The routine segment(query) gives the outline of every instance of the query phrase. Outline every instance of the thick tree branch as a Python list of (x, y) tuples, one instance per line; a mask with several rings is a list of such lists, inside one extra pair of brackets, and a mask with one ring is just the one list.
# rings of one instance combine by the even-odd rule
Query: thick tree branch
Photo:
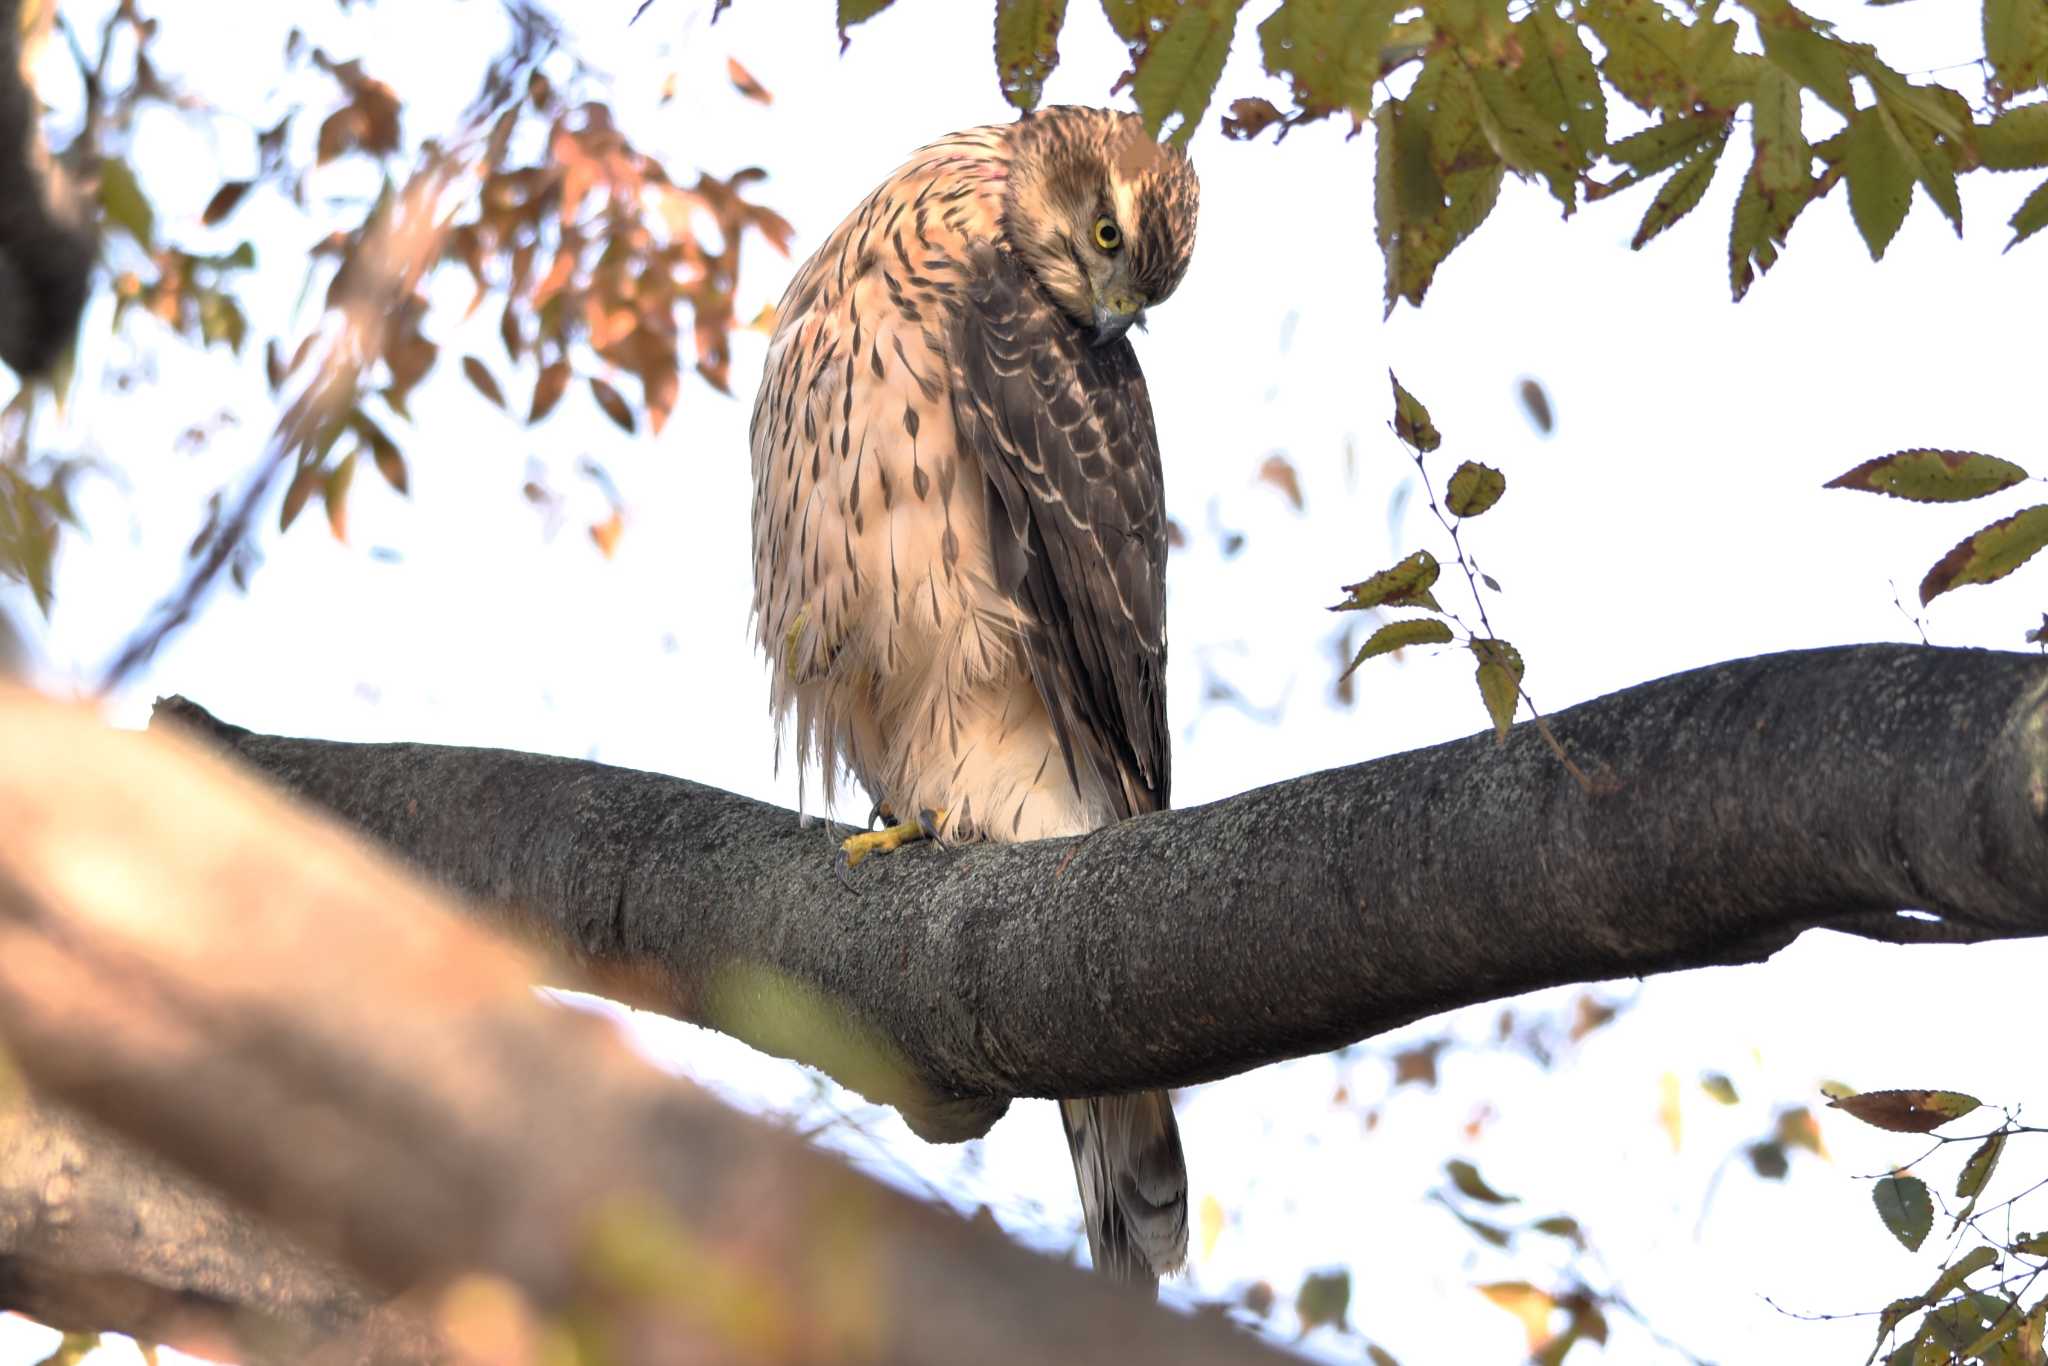
[(51, 161), (36, 121), (36, 104), (21, 67), (20, 0), (0, 0), (0, 359), (25, 377), (47, 370), (73, 338), (87, 295), (99, 243), (87, 208), (64, 172)]
[(439, 1361), (443, 1348), (416, 1318), (382, 1307), (340, 1270), (299, 1250), (254, 1217), (225, 1203), (175, 1170), (72, 1112), (19, 1099), (0, 1108), (0, 1305), (67, 1331), (112, 1331), (250, 1365), (302, 1366), (318, 1354), (323, 1363)]
[(1143, 818), (1077, 840), (908, 852), (862, 865), (851, 893), (831, 867), (833, 831), (801, 827), (789, 812), (677, 779), (543, 756), (409, 744), (359, 745), (269, 737), (220, 725), (186, 702), (164, 705), (244, 758), (610, 979), (606, 989), (817, 1065), (873, 1097), (897, 1103), (928, 1138), (962, 1138), (985, 1130), (1011, 1095), (1072, 1095), (1203, 1081), (1369, 1036), (1430, 1013), (1549, 985), (1764, 958), (1814, 926), (1897, 940), (1977, 940), (2048, 933), (2048, 661), (2032, 656), (1876, 644), (1748, 659), (1667, 678), (1569, 709), (1550, 724), (1597, 786), (1581, 789), (1527, 726), (1497, 748), (1490, 734), (1273, 785), (1210, 805)]
[(113, 733), (84, 712), (0, 689), (0, 1044), (38, 1094), (73, 1107), (201, 1178), (386, 1294), (399, 1292), (452, 1341), (575, 1334), (620, 1363), (1104, 1363), (1271, 1362), (1281, 1358), (1226, 1328), (1182, 1319), (852, 1172), (838, 1162), (645, 1066), (603, 1021), (543, 1004), (529, 987), (542, 966), (485, 933), (332, 820), (302, 810), (178, 736)]

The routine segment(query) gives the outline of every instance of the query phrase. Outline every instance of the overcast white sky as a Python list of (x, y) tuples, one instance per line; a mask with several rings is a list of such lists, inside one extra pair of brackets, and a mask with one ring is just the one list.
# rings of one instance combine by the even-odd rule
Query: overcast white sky
[[(1223, 141), (1213, 111), (1192, 144), (1205, 195), (1195, 267), (1137, 344), (1154, 392), (1174, 514), (1192, 536), (1169, 569), (1177, 801), (1193, 805), (1262, 783), (1471, 733), (1484, 722), (1462, 653), (1375, 662), (1350, 709), (1332, 701), (1335, 589), (1421, 545), (1448, 550), (1417, 498), (1389, 517), (1411, 465), (1387, 428), (1389, 365), (1431, 407), (1446, 438), (1436, 475), (1471, 457), (1505, 470), (1509, 495), (1466, 539), (1505, 590), (1488, 611), (1528, 660), (1528, 688), (1550, 710), (1686, 667), (1778, 649), (1917, 637), (1895, 602), (1961, 534), (2032, 499), (1930, 509), (1819, 488), (1858, 460), (1907, 445), (1979, 448), (2040, 467), (2038, 307), (2048, 244), (1999, 253), (2030, 177), (1969, 178), (1963, 243), (1921, 198), (1883, 265), (1870, 264), (1839, 193), (1801, 220), (1783, 260), (1741, 306), (1728, 302), (1725, 246), (1737, 172), (1726, 167), (1703, 206), (1642, 255), (1626, 249), (1647, 192), (1592, 207), (1567, 224), (1541, 189), (1511, 182), (1492, 221), (1444, 267), (1426, 306), (1380, 321), (1381, 262), (1371, 234), (1371, 140), (1318, 124), (1277, 147)], [(1798, 1155), (1789, 1184), (1761, 1184), (1738, 1160), (1701, 1204), (1726, 1154), (1828, 1076), (1862, 1087), (1937, 1085), (2024, 1104), (2041, 1071), (2016, 1003), (2037, 999), (2048, 947), (1901, 950), (1811, 935), (1767, 965), (1655, 979), (1630, 1015), (1552, 1073), (1512, 1056), (1455, 1054), (1438, 1092), (1400, 1091), (1368, 1135), (1361, 1114), (1388, 1090), (1387, 1039), (1349, 1058), (1312, 1058), (1186, 1092), (1180, 1113), (1197, 1206), (1213, 1197), (1227, 1220), (1176, 1293), (1216, 1297), (1265, 1277), (1286, 1297), (1316, 1267), (1353, 1269), (1351, 1322), (1405, 1363), (1519, 1361), (1521, 1329), (1470, 1289), (1479, 1280), (1550, 1278), (1542, 1260), (1485, 1254), (1426, 1193), (1446, 1156), (1465, 1155), (1536, 1215), (1570, 1211), (1656, 1328), (1703, 1358), (1732, 1361), (1861, 1359), (1873, 1322), (1815, 1323), (1787, 1315), (1865, 1311), (1924, 1286), (1937, 1263), (1899, 1250), (1870, 1213), (1868, 1176), (1919, 1150), (1828, 1114), (1829, 1164)], [(415, 400), (410, 501), (360, 479), (346, 547), (316, 523), (270, 539), (251, 594), (222, 597), (109, 707), (120, 724), (141, 724), (153, 695), (183, 691), (238, 724), (295, 734), (487, 744), (590, 756), (793, 802), (794, 777), (774, 774), (764, 675), (747, 636), (748, 410), (765, 342), (738, 339), (731, 400), (692, 384), (659, 441), (620, 438), (579, 393), (537, 431), (502, 418), (448, 374)], [(777, 296), (797, 263), (905, 153), (949, 129), (1007, 118), (989, 63), (987, 4), (902, 0), (840, 52), (827, 5), (740, 0), (712, 28), (708, 3), (661, 0), (629, 31), (633, 3), (602, 0), (575, 18), (586, 56), (613, 75), (621, 123), (678, 171), (767, 166), (761, 197), (797, 225), (795, 260), (755, 249), (744, 264), (742, 318)], [(257, 379), (236, 390), (142, 323), (109, 343), (104, 317), (88, 323), (97, 357), (153, 364), (156, 400), (79, 416), (79, 440), (116, 460), (128, 486), (89, 485), (90, 535), (67, 550), (44, 649), (51, 687), (82, 686), (175, 574), (207, 494), (251, 460), (276, 411)], [(717, 1036), (641, 1016), (635, 1034), (669, 1064), (746, 1104), (804, 1116), (851, 1113), (832, 1139), (885, 1177), (991, 1207), (1020, 1237), (1066, 1249), (1079, 1213), (1050, 1105), (1024, 1102), (980, 1145), (932, 1150), (886, 1114)], [(497, 37), (493, 8), (477, 1), (331, 7), (215, 0), (203, 25), (168, 5), (158, 62), (267, 126), (284, 30), (292, 20), (409, 94), (409, 132), (445, 127)], [(149, 121), (134, 150), (175, 238), (202, 245), (196, 214), (221, 178), (251, 169), (243, 137)], [(1980, 52), (1974, 8), (1812, 6), (1915, 72), (1966, 61)], [(2042, 604), (2039, 567), (1941, 601), (1926, 622), (1935, 643), (2015, 647)], [(285, 326), (312, 228), (255, 201), (214, 237), (259, 241), (271, 325)], [(1123, 59), (1096, 5), (1075, 3), (1051, 100), (1101, 102)], [(625, 496), (629, 527), (610, 562), (582, 534), (604, 501), (576, 465), (600, 458)], [(201, 455), (170, 454), (164, 435), (225, 405), (241, 422)], [(1257, 68), (1251, 5), (1220, 95), (1279, 94)], [(531, 461), (572, 503), (554, 535), (518, 493)], [(1537, 436), (1515, 398), (1523, 376), (1541, 380), (1559, 416), (1554, 436)], [(1276, 451), (1299, 470), (1307, 510), (1297, 514), (1255, 471)], [(1656, 1116), (1664, 1073), (1683, 1081), (1683, 1142), (1676, 1152)], [(0, 1319), (0, 1361), (33, 1361), (48, 1336)], [(1321, 1360), (1360, 1361), (1365, 1339), (1318, 1330), (1301, 1347)], [(1618, 1320), (1612, 1360), (1679, 1360)], [(1731, 1073), (1746, 1103), (1727, 1110), (1693, 1085), (1703, 1068)], [(731, 92), (729, 54), (775, 94), (766, 109)], [(511, 372), (494, 340), (456, 335), (447, 314), (437, 334)], [(1482, 1037), (1497, 1009), (1482, 1006), (1448, 1026)], [(1464, 1126), (1487, 1103), (1498, 1113), (1473, 1141)], [(360, 191), (344, 166), (316, 189)], [(1246, 705), (1206, 698), (1213, 677)], [(1569, 991), (1519, 1007), (1566, 1009)], [(2016, 1145), (2014, 1173), (2043, 1165)]]

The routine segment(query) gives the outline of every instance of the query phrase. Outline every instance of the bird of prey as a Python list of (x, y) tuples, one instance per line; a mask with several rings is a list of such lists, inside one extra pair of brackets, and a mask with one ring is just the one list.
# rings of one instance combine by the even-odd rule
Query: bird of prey
[[(1126, 332), (1181, 282), (1194, 242), (1199, 187), (1185, 154), (1152, 140), (1134, 115), (1063, 106), (944, 138), (919, 152), (867, 197), (796, 274), (781, 303), (752, 420), (754, 623), (771, 665), (773, 714), (793, 720), (800, 770), (815, 766), (828, 802), (838, 773), (850, 771), (893, 825), (845, 840), (844, 864), (916, 839), (1018, 841), (1078, 834), (1168, 805), (1169, 740), (1164, 689), (1166, 521), (1156, 429), (1145, 382)], [(1157, 1092), (1061, 1102), (1095, 1266), (1150, 1290), (1186, 1256), (1186, 1173), (1170, 1099)]]

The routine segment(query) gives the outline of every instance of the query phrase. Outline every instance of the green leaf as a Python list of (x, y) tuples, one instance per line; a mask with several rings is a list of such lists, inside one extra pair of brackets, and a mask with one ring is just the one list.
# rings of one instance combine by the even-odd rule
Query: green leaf
[(1894, 1132), (1925, 1133), (1978, 1109), (1982, 1102), (1966, 1094), (1935, 1090), (1894, 1089), (1855, 1093), (1830, 1099), (1829, 1105), (1875, 1127)]
[(1296, 103), (1303, 111), (1318, 114), (1346, 108), (1363, 117), (1373, 106), (1373, 87), (1381, 74), (1382, 54), (1398, 4), (1396, 0), (1285, 0), (1258, 28), (1263, 64), (1269, 74), (1290, 81)]
[(1472, 104), (1485, 140), (1502, 162), (1519, 173), (1541, 177), (1568, 214), (1575, 208), (1579, 161), (1562, 131), (1531, 104), (1503, 70), (1491, 63), (1465, 61), (1449, 68), (1451, 81), (1470, 84), (1473, 91)]
[[(1997, 1166), (2007, 1139), (2007, 1133), (2001, 1130), (1986, 1137), (1967, 1161), (1960, 1175), (1955, 1193), (1958, 1198), (1969, 1199), (1973, 1205)], [(1958, 1224), (1962, 1223), (1965, 1216), (1958, 1216)]]
[(1984, 0), (1982, 14), (1985, 53), (1997, 82), (2007, 95), (2023, 93), (2048, 84), (2048, 4), (2041, 0)]
[(1348, 677), (1367, 659), (1412, 646), (1449, 643), (1454, 637), (1451, 628), (1444, 622), (1426, 618), (1392, 622), (1376, 630), (1360, 649), (1339, 679)]
[(1631, 242), (1632, 248), (1638, 250), (1692, 211), (1700, 202), (1711, 182), (1726, 141), (1724, 124), (1722, 134), (1698, 149), (1663, 185), (1647, 210)]
[(1496, 504), (1505, 491), (1505, 476), (1499, 471), (1479, 463), (1466, 461), (1453, 474), (1448, 484), (1446, 503), (1451, 513), (1461, 518), (1479, 516)]
[(146, 250), (154, 250), (154, 213), (151, 203), (140, 187), (133, 171), (123, 159), (109, 158), (101, 163), (97, 199), (107, 218), (124, 229)]
[(1419, 305), (1439, 265), (1493, 210), (1505, 170), (1480, 129), (1473, 84), (1445, 78), (1450, 56), (1440, 50), (1427, 57), (1407, 99), (1383, 101), (1374, 114), (1376, 134), (1375, 212), (1377, 236), (1386, 260), (1386, 312), (1401, 298)]
[(1914, 171), (1878, 109), (1872, 108), (1860, 112), (1847, 128), (1845, 164), (1852, 217), (1874, 260), (1880, 260), (1904, 220), (1910, 206)]
[(1517, 1202), (1518, 1197), (1503, 1194), (1494, 1189), (1482, 1178), (1474, 1164), (1462, 1159), (1453, 1159), (1445, 1163), (1445, 1169), (1456, 1189), (1468, 1197), (1485, 1203), (1499, 1205)]
[(1977, 128), (1976, 143), (1981, 164), (1991, 170), (2027, 169), (2048, 166), (2048, 100), (2006, 110), (1990, 123)]
[(1950, 502), (1970, 500), (1993, 494), (2029, 478), (2027, 470), (2009, 461), (1977, 453), (1929, 449), (1908, 449), (1869, 460), (1827, 482), (1824, 487), (1867, 491), (1919, 502)]
[(1747, 1155), (1757, 1176), (1770, 1180), (1783, 1180), (1789, 1172), (1789, 1160), (1787, 1151), (1783, 1145), (1775, 1141), (1760, 1141), (1751, 1144), (1747, 1150)]
[(1577, 1221), (1569, 1216), (1560, 1215), (1547, 1217), (1537, 1221), (1531, 1226), (1537, 1231), (1579, 1243), (1584, 1236)]
[(1583, 0), (1578, 7), (1580, 19), (1592, 28), (1607, 52), (1600, 69), (1623, 96), (1646, 111), (1685, 114), (1700, 106), (1727, 112), (1748, 98), (1748, 89), (1760, 59), (1733, 51), (1738, 31), (1734, 22), (1700, 19), (1689, 25), (1654, 0)]
[(1733, 298), (1740, 302), (1751, 286), (1777, 262), (1779, 251), (1795, 219), (1811, 199), (1818, 181), (1807, 180), (1801, 187), (1772, 191), (1763, 186), (1759, 166), (1753, 161), (1737, 200), (1730, 240), (1730, 273)]
[(2000, 1249), (1989, 1246), (1979, 1246), (1966, 1253), (1954, 1263), (1944, 1269), (1924, 1294), (1924, 1301), (1928, 1303), (1939, 1301), (1963, 1285), (1967, 1278), (1990, 1265), (1998, 1259)]
[(1845, 119), (1854, 113), (1854, 101), (1850, 85), (1850, 55), (1838, 39), (1815, 31), (1805, 16), (1785, 5), (1785, 10), (1797, 16), (1799, 22), (1785, 23), (1759, 22), (1766, 59), (1818, 96)]
[(1876, 1183), (1874, 1191), (1875, 1206), (1886, 1228), (1910, 1251), (1918, 1251), (1932, 1226), (1932, 1200), (1925, 1183), (1913, 1176), (1887, 1176)]
[(1528, 102), (1542, 114), (1550, 127), (1564, 131), (1576, 166), (1583, 169), (1605, 148), (1607, 118), (1604, 91), (1591, 56), (1575, 24), (1559, 19), (1551, 6), (1538, 3), (1515, 29), (1525, 56), (1516, 71), (1517, 84)]
[(1379, 606), (1406, 606), (1432, 586), (1440, 574), (1440, 565), (1428, 550), (1418, 550), (1391, 568), (1375, 573), (1365, 580), (1345, 587), (1349, 599), (1328, 609), (1334, 611), (1361, 610)]
[(1700, 1084), (1703, 1090), (1711, 1097), (1723, 1105), (1736, 1105), (1739, 1098), (1732, 1080), (1722, 1073), (1709, 1073), (1702, 1076)]
[(843, 52), (850, 40), (848, 34), (849, 29), (872, 18), (889, 7), (893, 0), (837, 0), (837, 26)]
[(1165, 28), (1154, 33), (1139, 60), (1131, 91), (1148, 132), (1157, 137), (1169, 119), (1181, 117), (1169, 141), (1183, 147), (1199, 124), (1221, 72), (1233, 38), (1236, 18), (1243, 0), (1190, 0), (1164, 18)]
[(2009, 223), (2015, 234), (2005, 249), (2008, 250), (2048, 226), (2048, 181), (2045, 181), (2032, 192), (2015, 213)]
[(1920, 596), (1923, 606), (1942, 593), (1970, 584), (1995, 582), (2015, 571), (2048, 543), (2048, 506), (2035, 506), (1994, 522), (1959, 543), (1929, 570), (1920, 587)]
[(1476, 681), (1484, 703), (1495, 728), (1497, 743), (1504, 744), (1515, 713), (1524, 666), (1520, 653), (1507, 641), (1497, 639), (1473, 639), (1470, 647), (1478, 661)]
[(1936, 128), (1927, 121), (1924, 104), (1897, 93), (1904, 83), (1894, 86), (1873, 82), (1878, 94), (1877, 113), (1881, 116), (1912, 168), (1915, 178), (1952, 224), (1960, 237), (1962, 229), (1961, 205), (1955, 179), (1955, 168), (1948, 154), (1936, 141)]
[(1057, 42), (1066, 12), (1066, 0), (996, 0), (995, 53), (999, 83), (1007, 101), (1025, 112), (1036, 108), (1045, 82), (1058, 63)]
[(2022, 1236), (2011, 1244), (2009, 1250), (2018, 1254), (2048, 1256), (2048, 1231)]
[(1351, 1279), (1348, 1271), (1342, 1270), (1328, 1273), (1314, 1273), (1307, 1275), (1296, 1297), (1296, 1309), (1304, 1333), (1323, 1325), (1342, 1328), (1345, 1323), (1351, 1291)]
[(1752, 107), (1752, 129), (1757, 179), (1764, 190), (1773, 193), (1800, 189), (1811, 179), (1812, 152), (1802, 128), (1799, 85), (1777, 68), (1769, 68), (1757, 79)]
[(1606, 153), (1612, 161), (1630, 166), (1639, 176), (1647, 177), (1677, 164), (1712, 139), (1726, 137), (1727, 121), (1711, 116), (1688, 116), (1665, 119), (1612, 145)]
[(1434, 426), (1427, 409), (1400, 382), (1390, 369), (1389, 374), (1395, 405), (1395, 429), (1398, 437), (1415, 450), (1426, 454), (1437, 449), (1441, 441), (1441, 434)]

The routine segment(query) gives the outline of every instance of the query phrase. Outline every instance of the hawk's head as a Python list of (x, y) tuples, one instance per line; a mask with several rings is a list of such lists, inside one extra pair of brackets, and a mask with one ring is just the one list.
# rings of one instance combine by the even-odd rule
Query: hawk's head
[(1198, 181), (1185, 153), (1149, 138), (1138, 116), (1077, 106), (1059, 106), (1034, 114), (1011, 126), (1008, 135), (1010, 157), (1002, 229), (1008, 244), (1072, 321), (1092, 331), (1098, 342), (1112, 341), (1176, 288), (1187, 266), (1194, 242), (1198, 203)]

